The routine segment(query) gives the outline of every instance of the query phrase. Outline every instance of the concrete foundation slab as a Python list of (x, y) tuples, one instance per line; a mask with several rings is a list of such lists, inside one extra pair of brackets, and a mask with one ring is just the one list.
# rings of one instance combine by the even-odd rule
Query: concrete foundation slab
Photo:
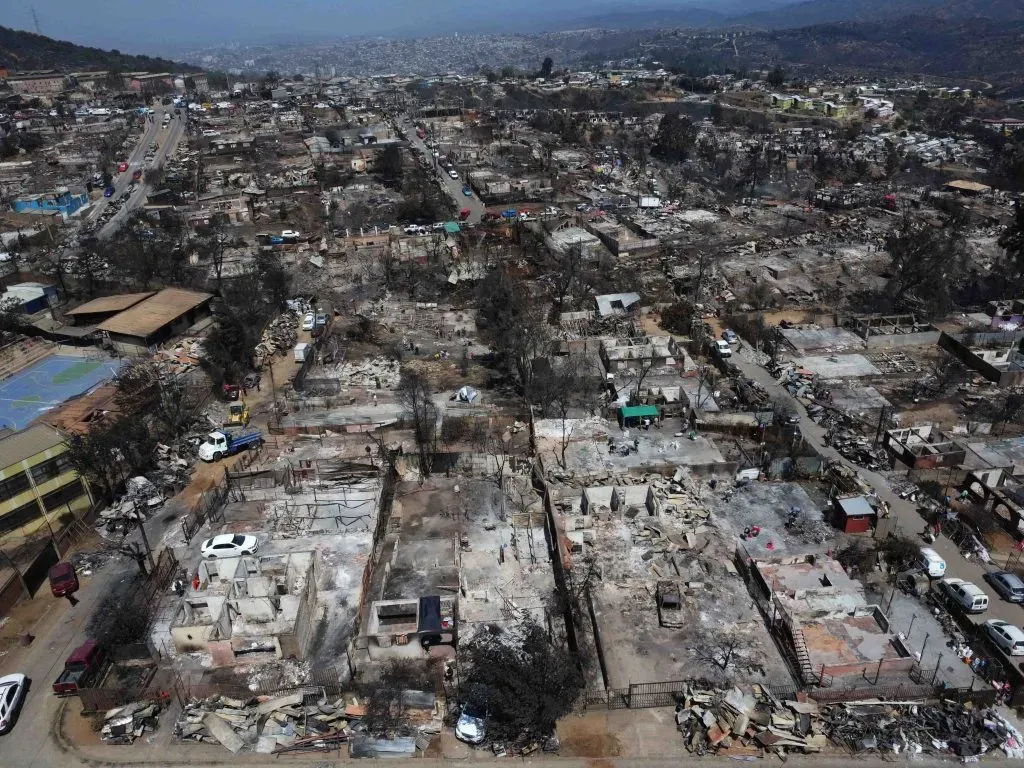
[(844, 354), (842, 355), (818, 356), (807, 356), (794, 360), (796, 364), (813, 372), (826, 379), (880, 375), (880, 371), (862, 354)]

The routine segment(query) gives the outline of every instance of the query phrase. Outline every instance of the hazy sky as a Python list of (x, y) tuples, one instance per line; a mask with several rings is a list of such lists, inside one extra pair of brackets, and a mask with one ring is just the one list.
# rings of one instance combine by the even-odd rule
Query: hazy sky
[(786, 4), (792, 0), (586, 0), (352, 0), (31, 0), (0, 2), (0, 25), (34, 31), (31, 9), (35, 6), (43, 35), (82, 44), (139, 53), (185, 49), (213, 42), (268, 42), (274, 40), (327, 39), (350, 35), (383, 34), (413, 35), (476, 29), (499, 31), (507, 23), (517, 31), (543, 31), (545, 24), (611, 11), (622, 13), (634, 9), (704, 7), (718, 11)]

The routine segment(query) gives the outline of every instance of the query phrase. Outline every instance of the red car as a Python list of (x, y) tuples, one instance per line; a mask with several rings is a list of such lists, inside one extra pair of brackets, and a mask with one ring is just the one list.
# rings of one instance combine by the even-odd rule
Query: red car
[(128, 163), (126, 162), (121, 162), (118, 167), (118, 172), (122, 173), (127, 171), (128, 169)]
[(459, 213), (460, 220), (464, 220), (468, 219), (471, 214), (471, 209), (467, 208), (462, 208)]
[(55, 565), (50, 568), (48, 576), (52, 594), (56, 597), (64, 597), (72, 594), (78, 591), (79, 587), (79, 582), (74, 567), (69, 563), (63, 562)]

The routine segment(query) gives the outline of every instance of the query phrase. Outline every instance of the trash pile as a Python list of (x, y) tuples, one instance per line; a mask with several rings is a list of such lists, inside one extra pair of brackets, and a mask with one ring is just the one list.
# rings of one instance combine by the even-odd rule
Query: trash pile
[(275, 354), (284, 355), (295, 346), (298, 336), (298, 322), (297, 315), (291, 311), (285, 311), (268, 325), (254, 351), (257, 369), (261, 369), (265, 362)]
[[(265, 696), (241, 699), (218, 695), (190, 703), (184, 707), (174, 729), (175, 737), (207, 743), (219, 743), (234, 754), (247, 747), (259, 753), (272, 754), (303, 750), (325, 750), (348, 739), (350, 721), (362, 716), (364, 707), (339, 699), (330, 702), (314, 687), (275, 697)], [(310, 698), (317, 703), (304, 704)]]
[(820, 752), (830, 745), (854, 752), (879, 752), (889, 754), (951, 754), (968, 759), (999, 748), (1010, 758), (1024, 758), (1024, 736), (996, 711), (946, 700), (932, 704), (910, 701), (888, 702), (876, 699), (822, 706), (811, 698), (805, 701), (781, 700), (764, 687), (754, 685), (748, 693), (736, 687), (725, 691), (694, 682), (677, 694), (676, 723), (687, 750), (701, 756), (709, 752), (737, 758)]
[(156, 729), (157, 719), (163, 707), (159, 701), (140, 701), (117, 707), (106, 712), (104, 716), (104, 723), (101, 729), (101, 738), (105, 743), (113, 745), (125, 745), (130, 744), (143, 735), (147, 729), (151, 731)]

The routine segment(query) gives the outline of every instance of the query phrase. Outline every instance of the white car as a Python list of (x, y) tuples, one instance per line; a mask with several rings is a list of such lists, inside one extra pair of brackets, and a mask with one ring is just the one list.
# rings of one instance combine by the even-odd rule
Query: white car
[(254, 554), (258, 549), (258, 540), (254, 535), (232, 534), (222, 534), (205, 540), (201, 546), (201, 554), (203, 558), (212, 559), (234, 557)]
[(990, 639), (999, 647), (1010, 656), (1024, 656), (1024, 632), (1018, 627), (1002, 620), (990, 619), (983, 626)]
[(457, 180), (459, 177), (458, 172), (453, 169), (449, 170), (448, 174), (453, 180)]
[(293, 230), (285, 230), (280, 233), (282, 238), (294, 239), (298, 239), (300, 236), (300, 232)]
[(315, 326), (315, 315), (311, 312), (309, 312), (304, 315), (301, 328), (305, 331), (312, 331)]
[(26, 675), (18, 673), (0, 677), (0, 733), (7, 733), (12, 727), (24, 700), (28, 685)]
[(732, 356), (732, 350), (728, 342), (723, 339), (715, 340), (715, 351), (720, 358), (727, 358)]
[(458, 739), (469, 744), (478, 745), (484, 741), (486, 734), (483, 719), (470, 714), (463, 710), (455, 726), (455, 734)]

